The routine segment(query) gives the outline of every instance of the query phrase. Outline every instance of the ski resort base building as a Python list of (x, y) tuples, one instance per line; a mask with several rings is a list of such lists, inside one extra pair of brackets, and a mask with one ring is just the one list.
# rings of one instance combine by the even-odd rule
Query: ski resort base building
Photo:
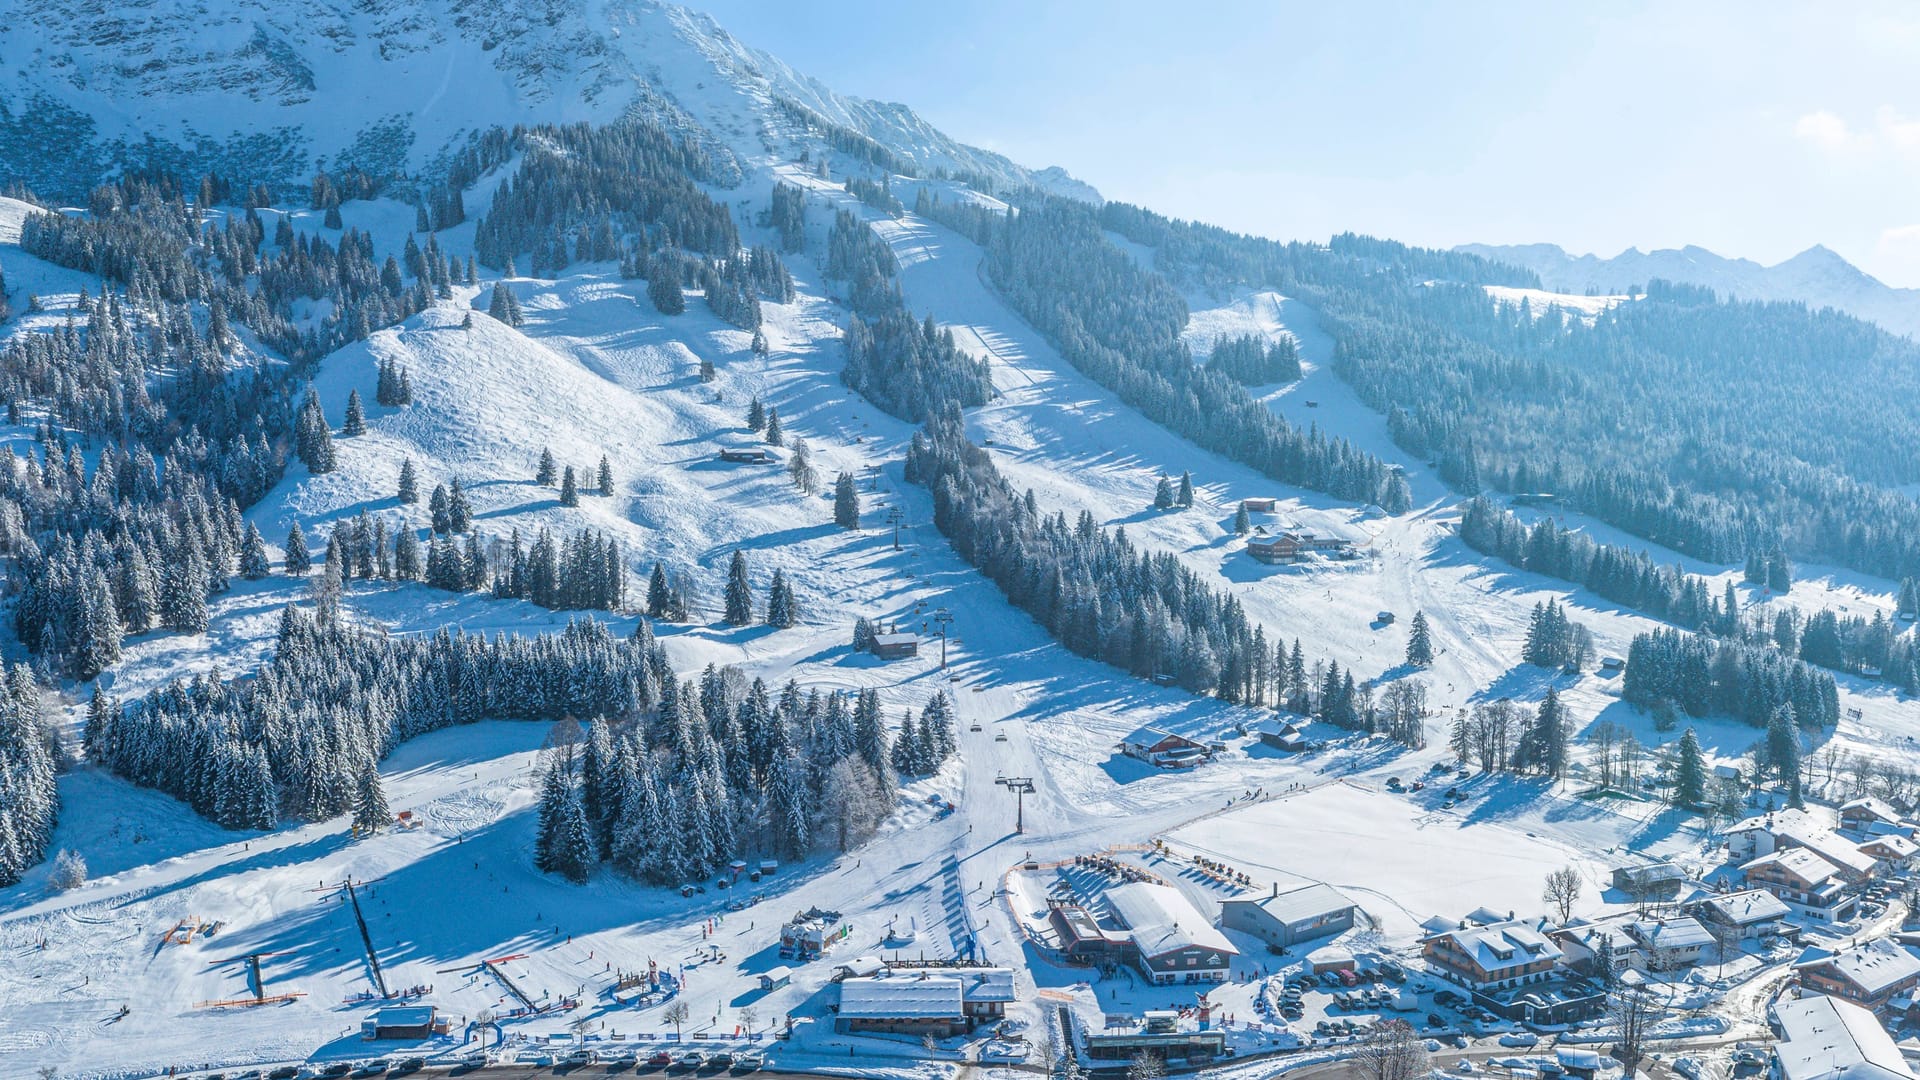
[(1015, 999), (1013, 971), (1006, 968), (939, 968), (914, 971), (890, 971), (881, 975), (841, 979), (836, 1030), (845, 1033), (871, 1032), (922, 1035), (943, 1038), (966, 1033), (979, 1023), (989, 1023), (1004, 1017), (1006, 1006)]
[(1268, 896), (1228, 899), (1221, 902), (1221, 925), (1253, 935), (1273, 946), (1283, 948), (1302, 942), (1344, 932), (1354, 926), (1356, 905), (1343, 894), (1326, 884), (1315, 884), (1279, 893), (1277, 885)]
[(1237, 950), (1177, 889), (1156, 883), (1136, 882), (1116, 886), (1104, 894), (1112, 918), (1106, 926), (1082, 905), (1057, 899), (1049, 902), (1048, 922), (1067, 958), (1090, 963), (1128, 963), (1156, 985), (1227, 982)]

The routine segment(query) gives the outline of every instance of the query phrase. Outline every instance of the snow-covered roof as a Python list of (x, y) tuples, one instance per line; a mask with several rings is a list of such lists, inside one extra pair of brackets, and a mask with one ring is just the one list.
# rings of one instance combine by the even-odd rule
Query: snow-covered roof
[(1650, 948), (1669, 949), (1699, 948), (1713, 942), (1712, 935), (1695, 919), (1685, 916), (1663, 920), (1643, 919), (1631, 923), (1635, 937)]
[(1009, 968), (994, 968), (964, 969), (957, 972), (963, 981), (963, 998), (967, 1003), (986, 1002), (1013, 1002), (1016, 998), (1014, 971)]
[(1287, 925), (1335, 913), (1354, 906), (1353, 902), (1337, 889), (1322, 882), (1275, 894), (1255, 897), (1240, 897), (1227, 900), (1222, 904), (1246, 904), (1258, 908), (1277, 921)]
[(1810, 995), (1795, 1001), (1782, 1001), (1774, 1007), (1783, 1038), (1775, 1047), (1783, 1080), (1912, 1080), (1913, 1074), (1890, 1036), (1869, 1011), (1846, 1001), (1820, 995)]
[(1879, 939), (1822, 958), (1798, 964), (1803, 967), (1830, 967), (1839, 975), (1860, 988), (1867, 995), (1877, 994), (1906, 980), (1920, 976), (1920, 957), (1906, 948), (1887, 940)]
[(1491, 973), (1536, 962), (1544, 958), (1559, 959), (1562, 950), (1527, 920), (1513, 920), (1449, 931), (1447, 935), (1486, 972)]
[(1784, 901), (1764, 890), (1752, 889), (1701, 900), (1700, 906), (1711, 909), (1723, 921), (1736, 926), (1745, 926), (1785, 918), (1792, 913)]
[(1920, 848), (1912, 840), (1897, 834), (1890, 833), (1882, 835), (1878, 835), (1861, 845), (1861, 850), (1866, 851), (1870, 848), (1877, 848), (1886, 853), (1886, 857), (1899, 859), (1912, 857)]
[(909, 632), (899, 632), (895, 633), (876, 633), (873, 637), (874, 643), (878, 645), (899, 645), (916, 643), (918, 639), (916, 634)]
[(1209, 949), (1231, 956), (1238, 953), (1222, 933), (1217, 929), (1175, 888), (1150, 882), (1133, 882), (1106, 891), (1108, 906), (1125, 925), (1133, 942), (1144, 956), (1156, 956), (1190, 947)]
[(1876, 797), (1866, 796), (1843, 803), (1839, 810), (1843, 816), (1869, 816), (1888, 823), (1898, 823), (1902, 820), (1898, 811), (1888, 803)]
[(870, 955), (864, 955), (849, 959), (835, 966), (835, 970), (849, 977), (862, 977), (874, 975), (886, 970), (887, 965), (881, 958)]
[(1872, 858), (1860, 852), (1855, 843), (1837, 834), (1829, 823), (1804, 810), (1785, 809), (1770, 814), (1747, 819), (1734, 826), (1729, 833), (1758, 829), (1768, 832), (1784, 843), (1814, 850), (1836, 867), (1862, 874), (1870, 873), (1874, 867)]
[(790, 967), (783, 965), (778, 965), (762, 973), (762, 978), (777, 983), (787, 980), (791, 977), (792, 972)]
[(1741, 867), (1742, 873), (1751, 873), (1755, 868), (1775, 864), (1811, 885), (1817, 885), (1835, 876), (1839, 868), (1820, 854), (1808, 848), (1783, 848), (1750, 861)]
[(841, 983), (840, 1017), (874, 1019), (912, 1018), (919, 1019), (962, 1016), (963, 987), (961, 979), (949, 975), (888, 974), (870, 977), (845, 979)]

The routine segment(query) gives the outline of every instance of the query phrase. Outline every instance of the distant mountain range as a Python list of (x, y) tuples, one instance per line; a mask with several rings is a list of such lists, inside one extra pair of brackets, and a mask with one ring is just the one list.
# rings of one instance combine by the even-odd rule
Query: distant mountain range
[(1749, 260), (1723, 257), (1698, 246), (1643, 252), (1633, 247), (1607, 260), (1591, 255), (1574, 256), (1555, 244), (1519, 245), (1462, 244), (1457, 250), (1534, 271), (1549, 290), (1574, 293), (1617, 292), (1656, 278), (1707, 287), (1726, 296), (1757, 300), (1801, 301), (1816, 307), (1831, 307), (1875, 323), (1892, 332), (1920, 338), (1920, 289), (1893, 288), (1865, 273), (1825, 246), (1815, 246), (1772, 267)]

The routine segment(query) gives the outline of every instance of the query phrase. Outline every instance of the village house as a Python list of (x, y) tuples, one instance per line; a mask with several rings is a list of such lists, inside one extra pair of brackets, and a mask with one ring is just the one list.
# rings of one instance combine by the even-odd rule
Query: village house
[(1879, 798), (1868, 796), (1846, 802), (1839, 809), (1840, 829), (1865, 835), (1871, 835), (1892, 832), (1912, 838), (1912, 829), (1894, 807)]
[(1232, 960), (1239, 954), (1229, 941), (1174, 887), (1146, 882), (1133, 882), (1114, 887), (1105, 893), (1108, 906), (1127, 933), (1136, 966), (1155, 984), (1222, 982), (1228, 980)]
[(1905, 876), (1913, 867), (1916, 854), (1920, 854), (1920, 846), (1910, 839), (1897, 833), (1888, 833), (1875, 836), (1860, 845), (1859, 850), (1875, 859), (1875, 875)]
[(1209, 758), (1211, 751), (1201, 742), (1152, 726), (1144, 726), (1134, 731), (1119, 743), (1118, 747), (1123, 754), (1163, 768), (1185, 768), (1197, 766)]
[(1780, 1080), (1914, 1080), (1914, 1075), (1891, 1036), (1870, 1012), (1841, 999), (1819, 995), (1808, 995), (1795, 1000), (1782, 1000), (1774, 1006), (1775, 1025), (1781, 1040), (1774, 1049)]
[(1772, 935), (1797, 935), (1798, 928), (1784, 922), (1792, 914), (1787, 904), (1769, 892), (1756, 888), (1699, 900), (1687, 906), (1685, 911), (1709, 927), (1717, 926), (1737, 931), (1741, 940), (1753, 940)]
[(816, 907), (798, 913), (782, 927), (780, 935), (781, 950), (783, 955), (790, 953), (801, 958), (816, 957), (851, 935), (851, 923), (843, 923), (840, 912), (820, 909)]
[(1645, 958), (1638, 950), (1634, 938), (1626, 931), (1626, 924), (1634, 918), (1630, 913), (1592, 921), (1578, 919), (1549, 933), (1549, 937), (1561, 948), (1563, 961), (1568, 966), (1592, 976), (1600, 975), (1604, 969), (1615, 972), (1644, 966)]
[(1257, 512), (1266, 513), (1274, 512), (1277, 506), (1277, 499), (1270, 497), (1255, 497), (1242, 500), (1242, 505), (1251, 513)]
[(1729, 850), (1737, 860), (1746, 861), (1787, 848), (1803, 848), (1813, 850), (1834, 867), (1835, 874), (1849, 884), (1863, 884), (1874, 871), (1874, 858), (1861, 852), (1856, 841), (1847, 839), (1806, 811), (1789, 809), (1741, 821), (1728, 831)]
[(1819, 854), (1807, 848), (1783, 848), (1754, 859), (1741, 867), (1749, 886), (1765, 890), (1786, 904), (1798, 915), (1821, 922), (1838, 922), (1850, 918), (1855, 909), (1855, 899), (1851, 886), (1840, 877), (1836, 867)]
[(1636, 900), (1670, 899), (1677, 895), (1686, 884), (1688, 877), (1684, 869), (1670, 862), (1656, 862), (1645, 864), (1617, 867), (1612, 872), (1613, 886)]
[(766, 464), (775, 460), (772, 451), (762, 447), (722, 447), (719, 451), (718, 457), (721, 462), (732, 463)]
[(1231, 898), (1221, 902), (1221, 926), (1252, 934), (1273, 946), (1284, 948), (1297, 943), (1343, 932), (1353, 926), (1356, 906), (1348, 897), (1329, 885), (1314, 884), (1284, 892), (1279, 891), (1276, 884), (1267, 896)]
[(1878, 939), (1835, 953), (1820, 953), (1812, 950), (1794, 965), (1804, 986), (1810, 989), (1844, 999), (1869, 1010), (1877, 1011), (1897, 997), (1908, 993), (1920, 984), (1920, 957), (1905, 947), (1884, 939)]
[(1432, 971), (1447, 979), (1476, 990), (1503, 989), (1548, 979), (1562, 959), (1561, 950), (1530, 921), (1516, 920), (1466, 926), (1427, 937), (1422, 942), (1422, 953)]
[(1624, 927), (1643, 957), (1646, 970), (1657, 972), (1673, 971), (1696, 964), (1702, 957), (1703, 950), (1714, 944), (1714, 938), (1703, 925), (1694, 918), (1682, 916), (1665, 919), (1640, 918), (1628, 921)]

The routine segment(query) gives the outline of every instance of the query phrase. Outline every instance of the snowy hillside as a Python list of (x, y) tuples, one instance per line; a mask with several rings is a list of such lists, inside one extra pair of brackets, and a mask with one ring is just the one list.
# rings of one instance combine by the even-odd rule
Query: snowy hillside
[(713, 155), (738, 167), (793, 150), (810, 115), (864, 136), (919, 167), (964, 170), (1012, 184), (1035, 182), (1063, 193), (1097, 199), (1097, 193), (1055, 169), (1033, 174), (1001, 156), (952, 141), (905, 106), (846, 97), (737, 41), (706, 16), (654, 0), (533, 0), (386, 0), (373, 4), (328, 0), (295, 8), (266, 0), (234, 0), (211, 6), (191, 0), (61, 1), (27, 5), (0, 26), (0, 183), (22, 183), (47, 195), (76, 201), (105, 174), (148, 163), (194, 176), (211, 170), (246, 183), (264, 181), (290, 188), (304, 185), (317, 168), (433, 178), (447, 156), (490, 128), (539, 123), (608, 122), (635, 115), (696, 135)]
[(1616, 293), (1660, 279), (1710, 288), (1724, 296), (1750, 300), (1799, 301), (1817, 308), (1829, 306), (1909, 337), (1920, 335), (1920, 289), (1895, 288), (1876, 280), (1824, 246), (1816, 246), (1771, 267), (1743, 258), (1728, 258), (1696, 246), (1642, 252), (1632, 247), (1613, 258), (1570, 254), (1555, 244), (1462, 245), (1455, 249), (1534, 271), (1550, 290), (1575, 294)]

